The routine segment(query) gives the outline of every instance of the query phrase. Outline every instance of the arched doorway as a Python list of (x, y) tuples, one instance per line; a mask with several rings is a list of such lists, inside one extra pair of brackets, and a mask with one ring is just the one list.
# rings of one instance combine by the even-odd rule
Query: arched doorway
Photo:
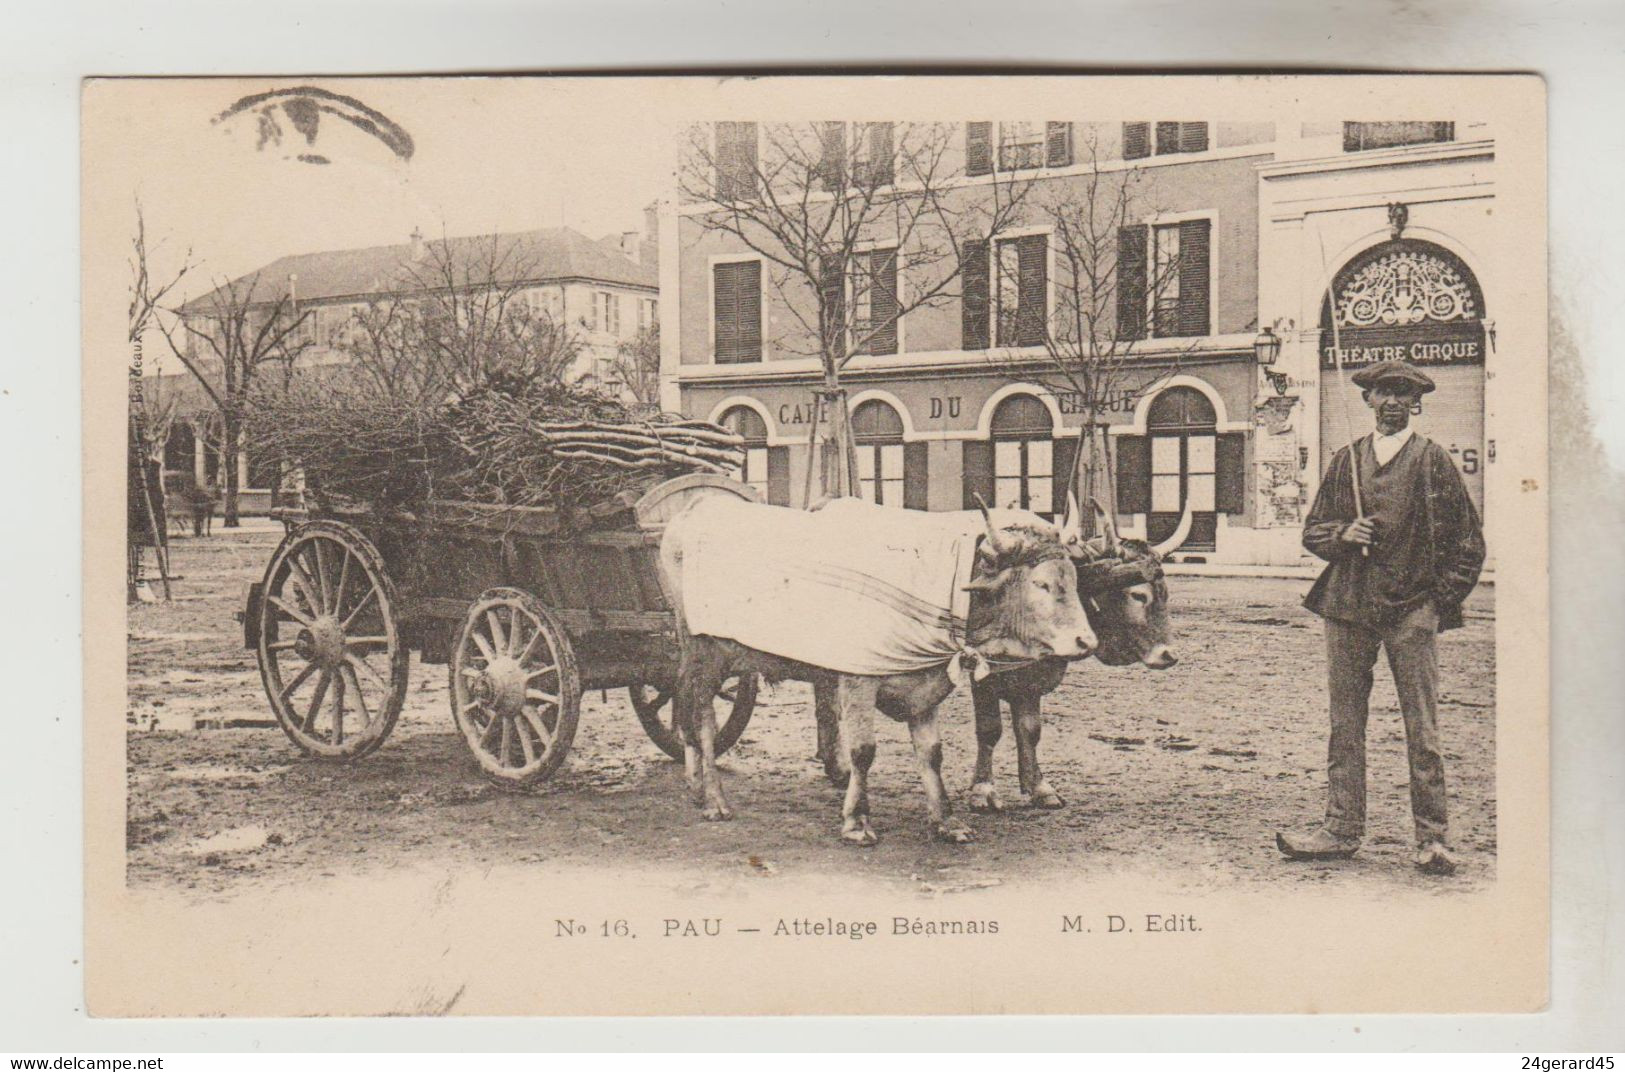
[(879, 504), (903, 506), (905, 498), (905, 450), (902, 419), (892, 406), (877, 399), (870, 399), (857, 406), (851, 417), (851, 425), (857, 448), (857, 464), (861, 497)]
[(744, 463), (736, 478), (756, 489), (765, 502), (769, 497), (769, 457), (768, 434), (766, 423), (756, 411), (747, 406), (740, 405), (730, 408), (721, 415), (718, 423), (744, 440), (745, 454)]
[(1168, 539), (1178, 527), (1187, 503), (1192, 511), (1192, 526), (1180, 550), (1209, 551), (1216, 550), (1218, 445), (1216, 416), (1213, 404), (1203, 393), (1191, 387), (1177, 386), (1162, 391), (1152, 401), (1147, 412), (1147, 431), (1150, 442), (1150, 492), (1146, 528), (1147, 539), (1155, 545)]
[(995, 502), (989, 505), (1014, 506), (1046, 516), (1055, 514), (1056, 457), (1053, 421), (1048, 408), (1033, 394), (1013, 394), (998, 403), (991, 420)]
[[(1441, 245), (1403, 237), (1378, 244), (1353, 258), (1338, 272), (1321, 312), (1320, 357), (1321, 379), (1321, 469), (1323, 473), (1337, 449), (1372, 430), (1372, 417), (1351, 377), (1359, 368), (1387, 360), (1405, 360), (1422, 369), (1436, 383), (1436, 390), (1423, 398), (1411, 426), (1449, 451), (1479, 512), (1483, 512), (1485, 450), (1484, 397), (1486, 346), (1484, 297), (1473, 271), (1456, 255)], [(1339, 382), (1332, 324), (1334, 295), (1344, 377)]]

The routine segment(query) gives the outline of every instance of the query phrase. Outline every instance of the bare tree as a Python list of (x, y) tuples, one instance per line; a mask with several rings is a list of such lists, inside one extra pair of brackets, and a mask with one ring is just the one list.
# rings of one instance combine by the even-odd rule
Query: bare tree
[(536, 266), (517, 244), (494, 236), (424, 243), (421, 258), (403, 265), (394, 287), (355, 313), (338, 346), (368, 383), (386, 396), (412, 404), (432, 404), (498, 377), (510, 383), (564, 380), (582, 350), (580, 337), (531, 303), (526, 292), (534, 285)]
[(995, 169), (985, 182), (968, 186), (960, 181), (955, 125), (932, 123), (716, 123), (692, 127), (679, 170), (679, 187), (685, 199), (709, 207), (695, 217), (706, 230), (729, 235), (762, 258), (769, 287), (791, 328), (772, 342), (786, 351), (818, 357), (823, 377), (818, 392), (829, 409), (819, 469), (822, 493), (833, 496), (854, 494), (859, 482), (841, 374), (855, 355), (897, 346), (898, 323), (913, 311), (959, 300), (966, 255), (1017, 218), (1032, 183)]
[[(1067, 399), (1067, 408), (1080, 416), (1080, 429), (1071, 485), (1085, 505), (1091, 497), (1114, 510), (1114, 490), (1105, 443), (1110, 409), (1126, 405), (1176, 372), (1185, 351), (1159, 352), (1157, 361), (1147, 360), (1145, 339), (1189, 334), (1189, 326), (1178, 322), (1180, 259), (1165, 252), (1142, 221), (1156, 215), (1154, 181), (1145, 169), (1104, 168), (1098, 131), (1083, 125), (1078, 147), (1082, 173), (1045, 185), (1029, 199), (1029, 214), (1048, 226), (1053, 254), (1055, 307), (1043, 330), (1044, 366), (1036, 376), (1027, 368), (1023, 374)], [(996, 286), (1012, 286), (1003, 263), (995, 269)], [(997, 367), (1011, 367), (1010, 356), (995, 350), (990, 360)]]
[(658, 408), (660, 397), (660, 347), (659, 328), (657, 324), (640, 330), (633, 339), (621, 341), (610, 365), (612, 372), (637, 403), (647, 409)]
[(284, 294), (269, 300), (259, 297), (259, 275), (218, 284), (213, 291), (179, 309), (168, 310), (170, 323), (163, 317), (154, 317), (172, 352), (201, 387), (218, 416), (224, 507), (223, 525), (234, 528), (239, 522), (238, 462), (245, 417), (262, 367), (277, 361), (289, 368), (312, 342), (300, 330), (312, 314), (294, 312), (290, 297)]

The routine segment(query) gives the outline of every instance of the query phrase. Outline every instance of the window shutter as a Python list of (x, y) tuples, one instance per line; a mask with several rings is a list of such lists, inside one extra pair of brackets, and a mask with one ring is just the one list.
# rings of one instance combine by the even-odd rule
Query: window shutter
[(928, 460), (929, 444), (925, 442), (909, 442), (904, 445), (904, 504), (905, 509), (928, 510)]
[(962, 297), (962, 350), (986, 350), (989, 345), (989, 243), (983, 239), (964, 242), (961, 253)]
[(1069, 494), (1075, 494), (1076, 484), (1072, 479), (1078, 443), (1075, 433), (1066, 432), (1053, 440), (1052, 508), (1058, 521), (1064, 519)]
[(847, 337), (845, 298), (845, 275), (842, 262), (839, 258), (832, 257), (825, 259), (821, 269), (824, 323), (822, 329), (826, 335), (824, 342), (827, 350), (839, 357), (845, 356)]
[(767, 500), (771, 505), (790, 506), (790, 496), (789, 446), (769, 446), (767, 454)]
[(1179, 152), (1202, 152), (1208, 150), (1208, 124), (1204, 122), (1185, 122), (1180, 124), (1179, 147)]
[(886, 185), (894, 182), (894, 139), (893, 124), (889, 122), (868, 123), (870, 173), (868, 181), (876, 185)]
[(1215, 505), (1217, 512), (1239, 514), (1245, 511), (1246, 470), (1245, 463), (1246, 432), (1229, 432), (1218, 434), (1216, 450)]
[(1117, 511), (1126, 514), (1148, 513), (1150, 509), (1151, 477), (1151, 449), (1149, 436), (1118, 436), (1116, 440), (1116, 481)]
[(841, 187), (846, 166), (846, 123), (837, 121), (822, 123), (821, 128), (821, 153), (818, 178), (824, 189), (834, 191)]
[(986, 175), (992, 171), (992, 122), (967, 122), (966, 127), (966, 175), (971, 176)]
[(757, 261), (740, 263), (738, 291), (740, 354), (739, 361), (759, 361), (762, 356), (761, 262)]
[(1209, 262), (1211, 220), (1188, 220), (1180, 223), (1178, 324), (1180, 336), (1200, 336), (1210, 334), (1210, 279)]
[(1123, 149), (1123, 160), (1130, 160), (1148, 157), (1150, 153), (1150, 124), (1146, 122), (1123, 123), (1122, 135)]
[(872, 282), (870, 296), (871, 321), (877, 327), (865, 351), (872, 354), (895, 354), (898, 348), (897, 311), (897, 250), (878, 250), (869, 255)]
[(1024, 346), (1042, 345), (1046, 337), (1048, 324), (1047, 249), (1047, 235), (1028, 235), (1017, 239), (1019, 303), (1017, 313), (1017, 344)]
[(1155, 125), (1155, 154), (1161, 155), (1179, 152), (1181, 123), (1177, 121), (1158, 121)]
[(1072, 126), (1070, 122), (1048, 122), (1046, 126), (1046, 164), (1050, 167), (1067, 167), (1073, 163)]
[(1119, 228), (1117, 278), (1117, 328), (1116, 335), (1119, 340), (1135, 340), (1145, 338), (1147, 254), (1148, 229), (1144, 224)]
[(716, 190), (719, 200), (727, 201), (753, 197), (756, 191), (755, 171), (757, 162), (757, 147), (756, 124), (752, 122), (717, 122), (715, 132)]
[(994, 505), (995, 491), (994, 468), (994, 447), (992, 441), (964, 441), (963, 446), (963, 489), (962, 504), (964, 509), (979, 509), (978, 495), (990, 507)]
[(738, 279), (734, 264), (719, 264), (713, 268), (715, 359), (718, 364), (738, 361), (737, 353), (739, 341), (738, 301), (737, 293)]

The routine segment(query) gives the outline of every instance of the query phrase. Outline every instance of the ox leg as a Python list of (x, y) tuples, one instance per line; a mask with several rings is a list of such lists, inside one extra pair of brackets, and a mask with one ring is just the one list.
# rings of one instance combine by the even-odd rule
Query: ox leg
[(997, 794), (993, 780), (993, 762), (994, 750), (1002, 735), (1001, 701), (998, 692), (987, 683), (974, 684), (972, 690), (978, 751), (969, 798), (969, 806), (974, 812), (999, 812), (1004, 806)]
[(875, 755), (875, 739), (873, 725), (877, 684), (871, 679), (843, 674), (836, 685), (836, 702), (838, 709), (838, 747), (847, 757), (850, 771), (842, 806), (842, 838), (853, 844), (867, 847), (877, 843), (878, 838), (870, 824), (867, 788), (868, 775)]
[(731, 820), (733, 814), (726, 801), (715, 759), (716, 720), (713, 701), (727, 671), (726, 658), (720, 651), (707, 651), (699, 657), (686, 661), (674, 702), (680, 704), (677, 715), (683, 730), (685, 754), (685, 772), (688, 776), (690, 789), (702, 807), (702, 816), (709, 821)]
[(975, 836), (971, 828), (953, 814), (941, 775), (942, 753), (936, 711), (932, 710), (910, 721), (909, 726), (917, 764), (926, 792), (928, 813), (933, 832), (938, 839), (952, 843), (969, 843)]
[(1011, 700), (1012, 720), (1017, 742), (1019, 782), (1022, 793), (1027, 796), (1034, 807), (1056, 809), (1064, 807), (1064, 801), (1042, 775), (1038, 762), (1037, 751), (1042, 729), (1040, 714), (1040, 699), (1036, 696), (1022, 696)]
[(839, 712), (834, 681), (816, 679), (813, 683), (817, 729), (817, 758), (822, 762), (827, 777), (831, 784), (839, 789), (845, 789), (849, 779), (849, 766), (846, 755), (839, 742)]

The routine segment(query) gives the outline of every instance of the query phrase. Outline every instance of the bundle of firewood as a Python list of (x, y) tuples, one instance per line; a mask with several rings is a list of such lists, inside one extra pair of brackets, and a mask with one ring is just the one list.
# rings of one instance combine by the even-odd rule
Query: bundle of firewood
[(249, 450), (300, 468), (319, 492), (386, 506), (411, 506), (431, 498), (582, 509), (662, 478), (695, 471), (733, 474), (744, 461), (742, 438), (712, 423), (664, 414), (641, 416), (617, 399), (595, 391), (561, 384), (489, 385), (439, 405), (407, 404), (345, 383), (332, 381), (260, 400), (249, 424)]

